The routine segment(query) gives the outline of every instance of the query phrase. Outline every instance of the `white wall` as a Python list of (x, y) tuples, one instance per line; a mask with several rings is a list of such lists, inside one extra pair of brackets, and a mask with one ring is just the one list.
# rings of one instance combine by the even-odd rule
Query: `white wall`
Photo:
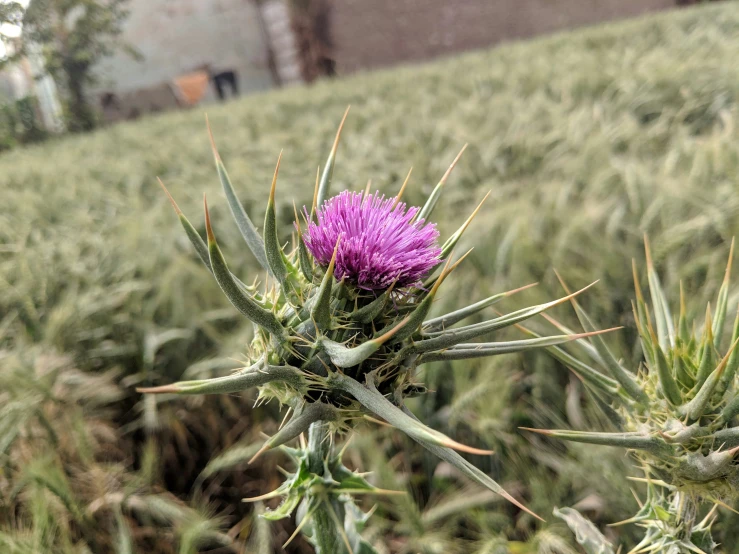
[(271, 88), (272, 82), (266, 61), (266, 53), (253, 0), (132, 0), (129, 5), (131, 13), (125, 26), (123, 39), (139, 50), (145, 59), (139, 62), (122, 53), (103, 61), (98, 72), (102, 80), (96, 89), (120, 93), (154, 86), (168, 81), (205, 63), (211, 63), (215, 70), (232, 69), (237, 70), (241, 92)]

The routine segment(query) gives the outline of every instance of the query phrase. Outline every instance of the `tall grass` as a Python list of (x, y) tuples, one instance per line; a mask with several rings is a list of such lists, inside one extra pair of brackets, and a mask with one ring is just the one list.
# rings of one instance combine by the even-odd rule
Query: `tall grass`
[[(406, 199), (419, 204), (463, 144), (470, 145), (448, 184), (437, 214), (442, 234), (452, 233), (487, 191), (493, 191), (464, 245), (478, 245), (438, 304), (439, 310), (539, 280), (540, 286), (524, 293), (529, 300), (557, 295), (553, 267), (575, 285), (602, 279), (584, 301), (602, 324), (628, 326), (612, 342), (630, 345), (630, 259), (642, 259), (642, 235), (648, 233), (669, 291), (683, 279), (693, 310), (708, 302), (696, 285), (720, 281), (728, 241), (739, 232), (739, 135), (736, 127), (739, 71), (732, 62), (739, 47), (739, 8), (728, 2), (519, 43), (417, 67), (397, 69), (255, 96), (207, 109), (219, 149), (251, 216), (258, 222), (278, 152), (284, 148), (279, 191), (284, 237), (291, 232), (292, 205), (310, 201), (314, 178), (345, 105), (352, 105), (335, 173), (336, 188), (363, 189), (369, 179), (386, 194), (395, 194), (410, 166), (415, 167)], [(275, 407), (251, 411), (249, 399), (238, 398), (181, 404), (141, 402), (131, 387), (233, 369), (249, 334), (191, 250), (154, 179), (161, 176), (193, 223), (198, 221), (203, 191), (211, 198), (218, 235), (234, 271), (246, 281), (260, 276), (229, 220), (212, 163), (201, 109), (165, 115), (7, 153), (0, 159), (0, 377), (18, 377), (7, 360), (31, 351), (62, 356), (81, 379), (104, 379), (116, 396), (99, 404), (95, 386), (62, 400), (65, 408), (80, 410), (80, 433), (96, 436), (98, 420), (111, 440), (131, 446), (118, 463), (116, 486), (135, 486), (150, 499), (172, 490), (171, 502), (190, 511), (162, 519), (140, 516), (135, 503), (106, 511), (109, 524), (85, 532), (85, 515), (101, 496), (71, 487), (77, 471), (93, 474), (100, 462), (93, 446), (89, 460), (74, 461), (55, 451), (42, 458), (52, 440), (41, 422), (19, 424), (12, 438), (0, 443), (0, 539), (21, 553), (27, 544), (40, 551), (73, 552), (84, 540), (94, 552), (151, 548), (151, 529), (176, 529), (183, 520), (191, 535), (174, 534), (173, 549), (196, 551), (199, 539), (231, 537), (240, 545), (254, 526), (250, 511), (228, 509), (228, 504), (276, 482), (274, 463), (247, 471), (242, 458), (262, 425), (274, 425)], [(580, 387), (560, 368), (541, 357), (511, 357), (487, 363), (437, 365), (425, 373), (433, 393), (413, 406), (437, 424), (497, 449), (487, 468), (499, 480), (516, 485), (537, 512), (548, 515), (552, 506), (579, 503), (602, 522), (620, 520), (633, 511), (625, 460), (583, 448), (548, 450), (519, 436), (517, 426), (576, 425), (594, 416)], [(375, 469), (387, 488), (394, 481), (411, 492), (411, 501), (383, 501), (375, 535), (388, 552), (497, 552), (498, 544), (531, 552), (569, 552), (565, 536), (477, 493), (466, 494), (464, 482), (396, 436), (378, 430), (382, 451), (357, 444), (355, 462)], [(198, 480), (211, 455), (236, 445), (229, 462)], [(9, 390), (2, 388), (0, 431), (16, 422)], [(138, 481), (149, 447), (160, 453), (148, 480)], [(58, 430), (65, 442), (76, 440), (73, 425)], [(15, 448), (35, 459), (21, 470)], [(25, 377), (23, 385), (32, 394), (40, 381)], [(278, 526), (274, 544), (290, 535)], [(86, 417), (88, 400), (101, 415)], [(68, 487), (75, 498), (61, 498)]]

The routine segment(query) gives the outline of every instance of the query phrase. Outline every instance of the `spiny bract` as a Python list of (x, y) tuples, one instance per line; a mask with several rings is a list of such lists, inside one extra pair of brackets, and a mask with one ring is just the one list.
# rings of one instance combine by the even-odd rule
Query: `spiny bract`
[[(716, 518), (716, 505), (700, 520), (696, 519), (695, 505), (684, 494), (676, 492), (669, 486), (660, 485), (649, 479), (644, 479), (647, 484), (647, 494), (637, 514), (627, 520), (611, 525), (616, 526), (633, 523), (641, 527), (644, 531), (643, 537), (635, 547), (630, 550), (629, 554), (652, 552), (670, 554), (713, 554), (716, 546), (711, 533), (711, 528)], [(610, 541), (603, 536), (594, 524), (573, 508), (555, 508), (553, 514), (563, 520), (574, 533), (577, 541), (588, 554), (616, 554), (616, 550)]]
[[(647, 244), (648, 278), (653, 314), (644, 298), (634, 269), (636, 296), (634, 313), (644, 355), (642, 371), (628, 371), (613, 355), (599, 336), (590, 337), (591, 345), (583, 343), (583, 351), (601, 371), (568, 355), (562, 349), (554, 348), (550, 351), (578, 374), (589, 386), (617, 429), (617, 433), (602, 433), (567, 431), (546, 431), (551, 435), (575, 441), (624, 447), (634, 451), (636, 457), (653, 469), (655, 476), (680, 489), (718, 500), (734, 500), (739, 492), (739, 469), (733, 460), (739, 449), (739, 427), (735, 426), (734, 418), (739, 412), (739, 398), (735, 378), (739, 361), (739, 350), (735, 348), (739, 339), (739, 314), (736, 318), (728, 348), (720, 350), (727, 318), (731, 256), (716, 304), (716, 313), (712, 316), (709, 304), (700, 335), (687, 321), (685, 302), (682, 293), (678, 319), (674, 321), (659, 279), (654, 269)], [(594, 329), (593, 321), (574, 299), (573, 304), (584, 329)]]
[[(277, 173), (275, 169), (261, 237), (236, 195), (219, 155), (213, 146), (217, 170), (232, 213), (246, 244), (277, 285), (262, 293), (244, 283), (229, 271), (216, 239), (205, 204), (207, 244), (170, 197), (190, 241), (232, 304), (255, 325), (255, 337), (249, 349), (252, 365), (229, 376), (199, 381), (188, 381), (147, 389), (143, 392), (191, 394), (231, 393), (259, 386), (261, 398), (275, 398), (289, 406), (293, 416), (265, 444), (260, 453), (298, 437), (316, 422), (328, 423), (334, 431), (344, 429), (367, 413), (382, 418), (477, 482), (527, 510), (494, 481), (455, 452), (490, 453), (461, 444), (419, 422), (402, 403), (406, 397), (424, 392), (424, 387), (415, 380), (415, 369), (426, 362), (486, 357), (564, 343), (590, 334), (569, 334), (506, 342), (467, 342), (524, 321), (577, 295), (526, 308), (478, 324), (455, 325), (521, 289), (500, 293), (440, 317), (428, 318), (438, 288), (465, 256), (452, 263), (452, 251), (475, 214), (469, 217), (453, 235), (437, 248), (435, 226), (427, 223), (457, 157), (435, 188), (423, 207), (406, 209), (398, 197), (388, 200), (366, 193), (343, 193), (331, 199), (327, 198), (343, 121), (316, 188), (312, 208), (303, 210), (303, 225), (295, 211), (296, 247), (286, 253), (277, 234), (275, 199)], [(295, 497), (287, 494), (293, 507)]]
[[(570, 441), (622, 447), (630, 451), (646, 470), (649, 494), (637, 516), (628, 521), (637, 522), (648, 530), (644, 545), (668, 544), (677, 546), (668, 552), (711, 552), (710, 526), (714, 515), (700, 523), (695, 520), (698, 504), (706, 501), (721, 505), (739, 499), (739, 467), (734, 459), (739, 450), (739, 428), (735, 419), (739, 412), (739, 390), (735, 379), (739, 362), (739, 312), (735, 319), (729, 340), (723, 339), (727, 324), (730, 272), (733, 255), (733, 240), (723, 282), (718, 294), (713, 315), (709, 304), (700, 333), (696, 331), (697, 324), (688, 322), (684, 295), (681, 286), (679, 315), (674, 319), (651, 259), (649, 244), (645, 241), (651, 309), (644, 298), (634, 263), (635, 300), (633, 310), (644, 358), (639, 368), (626, 369), (598, 335), (590, 337), (590, 343), (578, 343), (579, 358), (556, 346), (548, 351), (579, 376), (614, 427), (614, 432), (595, 432), (560, 430), (529, 430)], [(574, 298), (572, 302), (582, 327), (593, 331), (595, 324)], [(568, 329), (550, 318), (551, 322), (560, 329)], [(655, 493), (655, 485), (667, 493)]]

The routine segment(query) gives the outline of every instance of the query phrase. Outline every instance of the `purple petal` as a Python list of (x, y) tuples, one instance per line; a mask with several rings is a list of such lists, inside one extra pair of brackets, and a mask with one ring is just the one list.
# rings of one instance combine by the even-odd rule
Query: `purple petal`
[(319, 265), (326, 267), (329, 263), (340, 236), (335, 272), (337, 279), (344, 279), (363, 289), (373, 290), (386, 289), (397, 280), (396, 287), (404, 287), (419, 284), (421, 280), (440, 260), (441, 251), (437, 244), (438, 233), (435, 224), (427, 224), (422, 220), (412, 221), (419, 209), (415, 207), (407, 208), (403, 202), (393, 206), (395, 198), (386, 198), (378, 193), (367, 195), (345, 191), (327, 200), (317, 211), (317, 222), (310, 222), (303, 240)]

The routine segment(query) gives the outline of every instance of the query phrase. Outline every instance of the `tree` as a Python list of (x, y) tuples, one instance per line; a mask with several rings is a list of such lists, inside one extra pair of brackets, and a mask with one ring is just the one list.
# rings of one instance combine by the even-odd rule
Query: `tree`
[(14, 0), (0, 0), (0, 70), (15, 50), (14, 46), (18, 43), (18, 36), (25, 11), (24, 7), (21, 3)]
[(74, 132), (91, 130), (96, 124), (96, 114), (86, 95), (86, 91), (96, 82), (94, 66), (101, 59), (112, 54), (120, 47), (135, 55), (134, 51), (120, 41), (123, 24), (129, 13), (125, 6), (129, 0), (32, 0), (22, 18), (23, 31), (20, 55), (35, 49), (40, 52), (46, 70), (65, 94), (65, 108), (68, 130)]
[[(19, 26), (22, 22), (24, 12), (23, 5), (16, 1), (0, 1), (0, 25), (6, 24)], [(0, 32), (0, 39), (4, 36)]]

